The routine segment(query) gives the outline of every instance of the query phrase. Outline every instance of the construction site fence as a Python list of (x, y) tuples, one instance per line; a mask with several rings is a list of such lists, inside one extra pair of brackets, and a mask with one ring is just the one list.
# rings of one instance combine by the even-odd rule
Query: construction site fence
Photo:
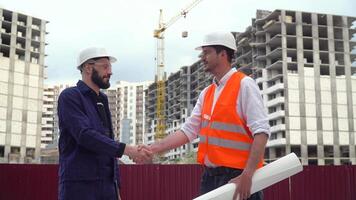
[[(120, 191), (122, 200), (187, 200), (195, 198), (199, 195), (199, 188), (201, 175), (204, 169), (199, 165), (168, 165), (153, 164), (149, 165), (120, 165), (121, 183), (122, 185)], [(304, 166), (304, 170), (300, 173), (265, 189), (264, 196), (264, 200), (313, 200), (317, 199), (330, 200), (356, 200), (356, 165), (345, 165), (341, 166)], [(58, 165), (18, 164), (0, 164), (0, 200), (53, 200), (58, 199)]]

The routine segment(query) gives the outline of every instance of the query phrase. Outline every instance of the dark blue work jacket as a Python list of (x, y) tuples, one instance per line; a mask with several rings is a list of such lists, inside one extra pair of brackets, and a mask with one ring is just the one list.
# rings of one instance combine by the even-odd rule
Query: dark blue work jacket
[(125, 143), (116, 142), (106, 134), (108, 131), (112, 134), (112, 128), (111, 117), (108, 105), (108, 100), (106, 95), (100, 92), (99, 96), (102, 98), (107, 118), (109, 121), (109, 128), (105, 127), (100, 117), (96, 103), (96, 93), (82, 81), (79, 81), (76, 87), (66, 88), (60, 95), (58, 101), (58, 112), (60, 133), (59, 142), (59, 179), (60, 185), (68, 181), (89, 181), (112, 180), (114, 181), (119, 179), (118, 168), (116, 158), (122, 156), (125, 148)]

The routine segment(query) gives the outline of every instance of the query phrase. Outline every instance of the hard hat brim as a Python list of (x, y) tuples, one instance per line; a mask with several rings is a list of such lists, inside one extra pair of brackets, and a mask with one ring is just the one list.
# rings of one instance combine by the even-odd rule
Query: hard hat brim
[(104, 54), (106, 55), (101, 55), (93, 57), (90, 57), (86, 59), (79, 64), (78, 65), (77, 67), (81, 66), (83, 64), (87, 61), (91, 59), (99, 58), (104, 57), (108, 57), (110, 62), (111, 63), (115, 63), (117, 60), (117, 58), (113, 56), (108, 55)]

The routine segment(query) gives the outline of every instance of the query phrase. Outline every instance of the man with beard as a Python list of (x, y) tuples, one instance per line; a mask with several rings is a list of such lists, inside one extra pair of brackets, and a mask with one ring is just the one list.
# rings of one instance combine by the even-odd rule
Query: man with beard
[(120, 157), (124, 154), (129, 156), (137, 162), (143, 162), (151, 158), (151, 152), (146, 149), (138, 150), (138, 148), (121, 143), (114, 140), (112, 125), (107, 96), (99, 90), (111, 87), (109, 81), (112, 74), (112, 68), (111, 63), (116, 61), (116, 58), (108, 54), (104, 48), (87, 48), (80, 53), (77, 68), (81, 71), (82, 78), (75, 87), (65, 89), (60, 95), (58, 101), (58, 111), (60, 135), (59, 140), (59, 200), (75, 200), (79, 199), (84, 200), (116, 200), (120, 198), (118, 189), (119, 187), (119, 175), (116, 157)]
[(204, 41), (197, 49), (203, 51), (200, 55), (205, 71), (211, 73), (214, 77), (213, 83), (207, 87), (202, 91), (190, 116), (186, 121), (180, 130), (155, 143), (148, 147), (143, 145), (139, 148), (145, 149), (148, 148), (154, 153), (161, 153), (168, 150), (176, 148), (193, 140), (199, 137), (197, 161), (205, 167), (201, 182), (200, 194), (204, 194), (229, 182), (229, 181), (238, 185), (235, 194), (235, 200), (237, 195), (242, 199), (258, 200), (262, 199), (262, 193), (260, 192), (251, 195), (250, 192), (252, 181), (252, 177), (256, 169), (262, 166), (265, 146), (270, 134), (268, 118), (259, 90), (253, 79), (231, 67), (231, 61), (236, 50), (236, 42), (233, 35), (228, 32), (214, 32), (205, 36)]

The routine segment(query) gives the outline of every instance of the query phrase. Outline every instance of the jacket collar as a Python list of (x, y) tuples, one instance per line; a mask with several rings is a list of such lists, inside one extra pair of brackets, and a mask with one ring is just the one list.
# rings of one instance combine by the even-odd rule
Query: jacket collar
[[(86, 83), (81, 80), (80, 79), (77, 83), (77, 86), (81, 93), (84, 94), (90, 94), (94, 96), (97, 96), (95, 91), (89, 87)], [(103, 96), (102, 92), (99, 91), (99, 96)]]

